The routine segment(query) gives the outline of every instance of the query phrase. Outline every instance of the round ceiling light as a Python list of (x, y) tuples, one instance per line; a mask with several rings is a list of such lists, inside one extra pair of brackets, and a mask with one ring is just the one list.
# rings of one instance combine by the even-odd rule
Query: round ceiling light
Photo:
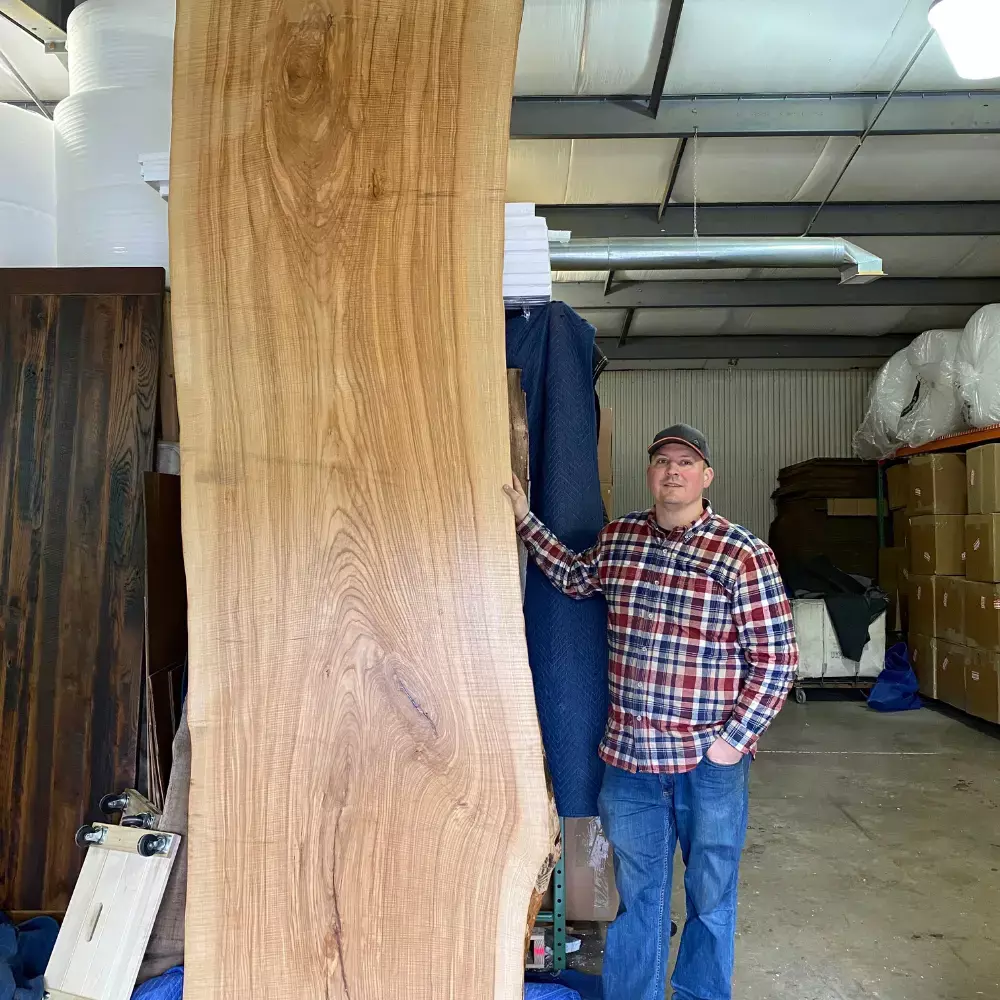
[(964, 79), (979, 80), (1000, 77), (1000, 0), (934, 0), (928, 14), (928, 19), (941, 41), (958, 75)]

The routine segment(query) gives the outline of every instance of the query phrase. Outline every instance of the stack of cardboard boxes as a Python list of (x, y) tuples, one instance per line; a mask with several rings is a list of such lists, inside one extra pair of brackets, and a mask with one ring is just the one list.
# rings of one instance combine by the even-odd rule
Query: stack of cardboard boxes
[(890, 507), (897, 505), (904, 482), (907, 499), (904, 515), (893, 514), (893, 531), (906, 531), (902, 546), (896, 533), (894, 549), (908, 552), (908, 576), (898, 568), (902, 559), (898, 551), (883, 555), (879, 568), (885, 570), (887, 585), (896, 566), (895, 587), (908, 616), (910, 656), (922, 693), (989, 722), (1000, 722), (1000, 452), (1000, 445), (986, 445), (963, 454), (947, 453), (916, 456), (907, 465), (890, 468), (889, 483)]
[(891, 519), (889, 531), (891, 546), (879, 549), (878, 582), (889, 598), (890, 604), (887, 614), (887, 628), (904, 633), (908, 630), (908, 583), (910, 558), (909, 545), (909, 516), (907, 508), (909, 501), (909, 467), (905, 464), (890, 466), (887, 472), (887, 496)]

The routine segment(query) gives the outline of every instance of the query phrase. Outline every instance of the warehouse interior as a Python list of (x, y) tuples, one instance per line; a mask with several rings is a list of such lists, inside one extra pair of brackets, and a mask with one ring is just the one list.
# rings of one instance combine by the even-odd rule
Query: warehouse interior
[[(524, 0), (510, 109), (503, 275), (511, 461), (537, 512), (570, 547), (589, 547), (605, 523), (649, 507), (647, 444), (662, 427), (693, 424), (712, 447), (711, 508), (773, 548), (793, 609), (800, 659), (794, 686), (752, 762), (749, 829), (741, 863), (733, 997), (779, 1000), (956, 1000), (1000, 996), (1000, 941), (992, 906), (1000, 885), (1000, 262), (1000, 6), (987, 0)], [(210, 522), (190, 510), (188, 476), (212, 423), (191, 402), (192, 335), (193, 270), (173, 244), (193, 201), (192, 163), (179, 158), (175, 27), (194, 8), (185, 0), (0, 0), (0, 632), (5, 668), (0, 677), (0, 1000), (7, 962), (20, 1000), (178, 997), (194, 930), (185, 920), (189, 788), (195, 817), (199, 764), (184, 706), (199, 677), (195, 658), (224, 630), (196, 604), (191, 555)], [(583, 1000), (598, 994), (606, 930), (618, 912), (613, 853), (595, 815), (598, 766), (593, 728), (566, 714), (589, 697), (607, 703), (607, 646), (601, 646), (601, 677), (551, 673), (587, 657), (568, 640), (539, 673), (541, 636), (556, 635), (554, 595), (533, 605), (533, 566), (521, 546), (520, 571), (527, 646), (547, 766), (551, 847), (527, 914), (524, 997)], [(336, 19), (334, 0), (268, 0), (269, 17)], [(884, 667), (906, 671), (906, 710), (875, 710)], [(834, 609), (848, 600), (868, 618), (858, 650), (849, 650)], [(928, 18), (936, 8), (960, 8), (979, 36), (956, 50), (951, 23)], [(604, 603), (561, 621), (562, 635), (603, 633)], [(331, 961), (332, 996), (390, 997), (390, 992), (349, 990), (343, 949)], [(17, 967), (17, 927), (47, 953), (33, 977)], [(440, 921), (416, 931), (434, 939), (457, 932), (458, 908), (438, 899)], [(671, 916), (684, 933), (683, 879), (674, 878)], [(328, 381), (338, 394), (362, 390), (345, 368)], [(358, 0), (358, 19), (402, 16)], [(590, 754), (574, 773), (557, 755)], [(422, 694), (395, 680), (418, 713)], [(239, 5), (210, 0), (236, 24)], [(95, 900), (119, 914), (102, 925)], [(434, 947), (426, 964), (452, 962)], [(430, 403), (412, 422), (433, 423)], [(377, 844), (362, 863), (380, 864)]]

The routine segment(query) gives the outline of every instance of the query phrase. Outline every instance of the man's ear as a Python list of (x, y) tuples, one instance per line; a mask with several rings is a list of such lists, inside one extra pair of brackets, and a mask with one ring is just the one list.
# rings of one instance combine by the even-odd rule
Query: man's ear
[(703, 487), (705, 489), (709, 488), (714, 479), (714, 469), (707, 465), (704, 472)]

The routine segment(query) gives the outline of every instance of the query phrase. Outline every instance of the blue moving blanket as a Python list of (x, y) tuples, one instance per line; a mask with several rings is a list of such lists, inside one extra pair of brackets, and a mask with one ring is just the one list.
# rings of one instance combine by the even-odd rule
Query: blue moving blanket
[[(554, 302), (525, 314), (509, 314), (506, 323), (507, 366), (522, 369), (522, 385), (526, 394), (532, 510), (574, 551), (583, 551), (594, 543), (604, 521), (597, 460), (597, 432), (593, 380), (594, 328), (563, 303)], [(579, 601), (560, 594), (529, 559), (524, 603), (527, 643), (542, 734), (559, 814), (573, 818), (597, 815), (597, 802), (604, 766), (597, 754), (607, 718), (607, 611), (603, 596)]]

